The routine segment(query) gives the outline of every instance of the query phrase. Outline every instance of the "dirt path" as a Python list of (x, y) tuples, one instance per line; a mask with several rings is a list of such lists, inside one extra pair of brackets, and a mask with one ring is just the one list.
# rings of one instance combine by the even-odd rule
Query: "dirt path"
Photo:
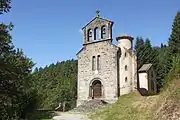
[(55, 117), (54, 115), (53, 120), (89, 120), (87, 116), (88, 115), (76, 113), (70, 113), (66, 112), (64, 113), (58, 113)]

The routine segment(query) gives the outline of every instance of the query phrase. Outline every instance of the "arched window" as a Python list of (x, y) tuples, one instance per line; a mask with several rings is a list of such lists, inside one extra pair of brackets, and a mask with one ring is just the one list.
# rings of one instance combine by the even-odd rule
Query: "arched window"
[(95, 68), (95, 56), (93, 56), (92, 59), (92, 69), (94, 72)]
[(100, 55), (98, 55), (97, 58), (97, 70), (100, 70)]
[(92, 29), (89, 29), (88, 32), (88, 41), (92, 41), (92, 36), (93, 32)]
[(99, 38), (99, 30), (97, 26), (94, 30), (94, 40), (98, 40)]
[(106, 39), (106, 26), (104, 24), (101, 28), (101, 37), (102, 39)]

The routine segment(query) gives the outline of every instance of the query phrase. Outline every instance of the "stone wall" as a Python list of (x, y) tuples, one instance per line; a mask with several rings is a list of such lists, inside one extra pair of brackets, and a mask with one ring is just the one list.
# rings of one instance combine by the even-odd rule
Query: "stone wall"
[[(112, 46), (111, 40), (106, 40), (108, 41), (100, 41), (95, 44), (91, 44), (85, 45), (83, 50), (77, 55), (78, 59), (78, 95), (77, 106), (83, 103), (84, 101), (92, 99), (90, 98), (89, 97), (89, 87), (91, 82), (96, 79), (96, 78), (100, 80), (103, 86), (103, 94), (102, 99), (105, 100), (109, 101), (113, 101), (117, 100), (118, 96), (117, 95), (118, 91), (117, 87), (117, 52), (119, 48), (113, 45)], [(98, 57), (96, 56), (100, 55), (100, 70), (98, 71), (92, 71), (92, 57), (94, 56)]]
[[(110, 21), (100, 18), (97, 17), (95, 18), (84, 28), (83, 27), (84, 35), (84, 44), (86, 44), (90, 43), (94, 41), (94, 29), (98, 28), (99, 32), (98, 34), (99, 36), (98, 38), (102, 40), (112, 39), (112, 27), (113, 23), (114, 22)], [(104, 26), (106, 27), (106, 37), (105, 39), (101, 39), (101, 27)], [(93, 38), (92, 38), (93, 40), (92, 41), (88, 41), (88, 30), (91, 29), (92, 29), (93, 34)]]

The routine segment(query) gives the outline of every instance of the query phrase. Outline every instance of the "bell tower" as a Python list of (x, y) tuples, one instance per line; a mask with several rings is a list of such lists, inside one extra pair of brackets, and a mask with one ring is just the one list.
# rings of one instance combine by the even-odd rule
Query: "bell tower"
[(121, 87), (120, 91), (121, 95), (126, 94), (132, 91), (133, 90), (134, 78), (133, 76), (134, 72), (134, 68), (133, 61), (134, 63), (133, 56), (133, 45), (132, 47), (133, 43), (133, 40), (134, 38), (130, 36), (125, 34), (126, 35), (122, 35), (116, 38), (117, 42), (118, 42), (117, 46), (121, 48), (121, 56), (119, 60), (120, 66), (120, 89)]
[(98, 9), (96, 12), (96, 16), (87, 24), (82, 28), (82, 30), (84, 34), (84, 41), (83, 45), (88, 45), (86, 44), (94, 43), (99, 41), (110, 40), (112, 41), (112, 30), (113, 22), (111, 21), (100, 17), (100, 12)]

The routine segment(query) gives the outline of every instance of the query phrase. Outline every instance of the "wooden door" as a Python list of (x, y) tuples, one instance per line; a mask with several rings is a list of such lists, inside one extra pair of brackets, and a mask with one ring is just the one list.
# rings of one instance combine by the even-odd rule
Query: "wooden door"
[(95, 82), (93, 85), (93, 98), (100, 98), (102, 95), (102, 87), (101, 89), (102, 86), (100, 80), (99, 82)]

